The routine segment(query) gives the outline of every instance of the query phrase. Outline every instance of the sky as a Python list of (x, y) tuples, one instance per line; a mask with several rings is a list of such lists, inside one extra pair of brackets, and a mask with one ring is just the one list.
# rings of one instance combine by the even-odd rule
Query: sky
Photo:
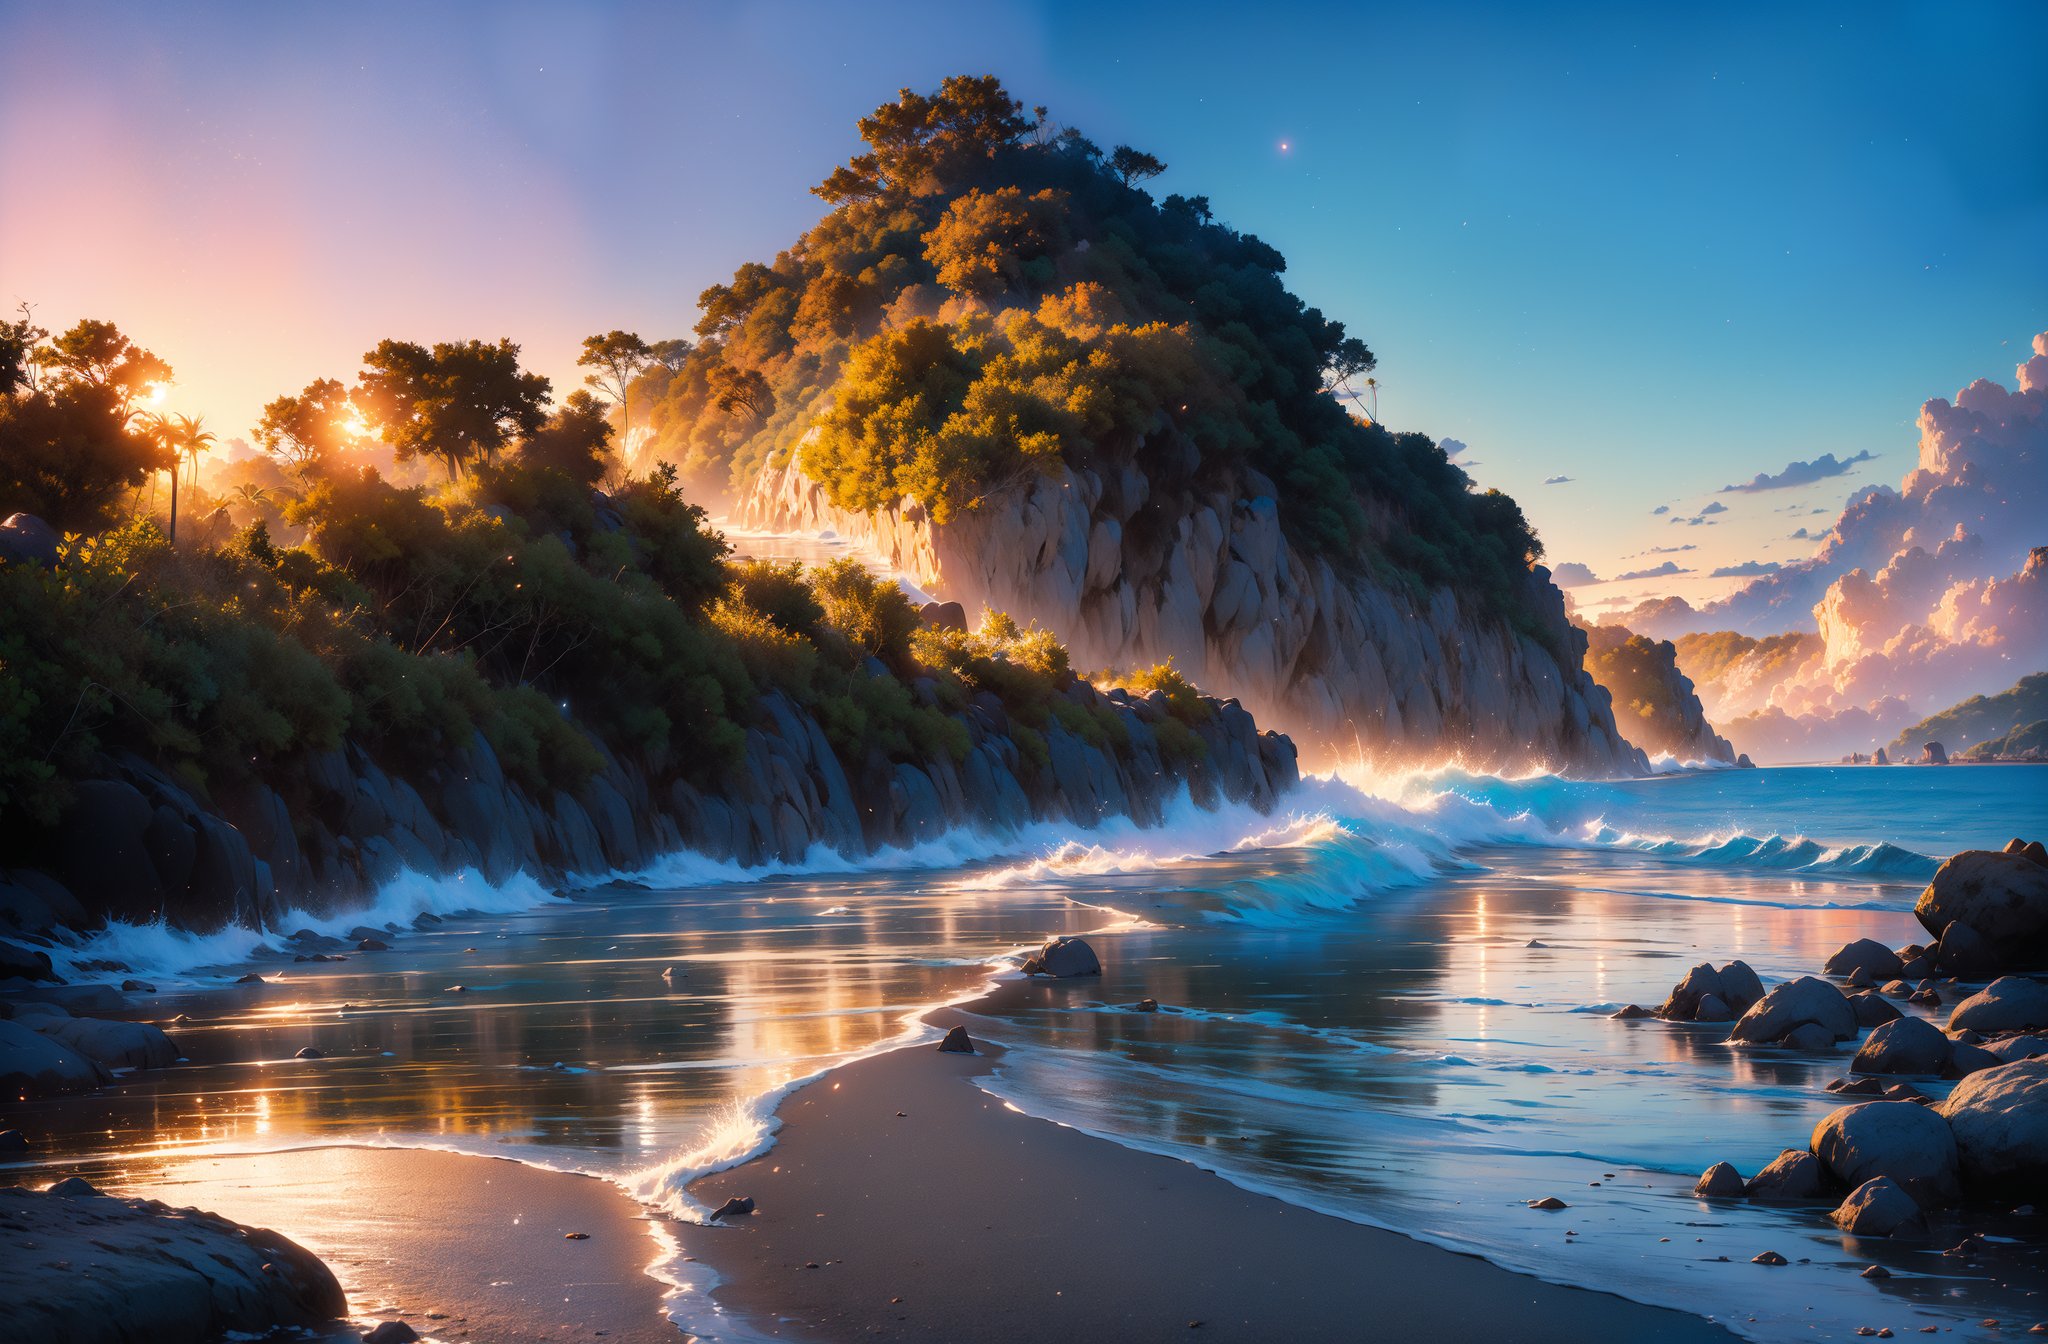
[[(43, 326), (109, 317), (176, 367), (171, 409), (202, 412), (224, 436), (247, 433), (265, 401), (323, 375), (349, 378), (377, 339), (513, 338), (565, 394), (582, 336), (621, 326), (654, 338), (688, 333), (698, 293), (747, 259), (769, 259), (822, 211), (807, 189), (858, 148), (855, 119), (905, 87), (986, 71), (1104, 146), (1130, 142), (1168, 162), (1155, 193), (1207, 194), (1220, 218), (1279, 247), (1295, 291), (1366, 339), (1379, 356), (1381, 415), (1391, 426), (1459, 440), (1474, 478), (1518, 497), (1550, 549), (1603, 579), (1666, 565), (1687, 572), (1575, 589), (1581, 603), (1675, 591), (1699, 601), (1736, 585), (1712, 570), (1800, 559), (1850, 491), (1909, 469), (1920, 402), (2011, 371), (2048, 320), (2048, 5), (1845, 4), (1674, 6), (1096, 4), (107, 5), (0, 0), (0, 303), (31, 302)], [(1799, 463), (1837, 464), (1871, 455), (1805, 486), (1722, 492)]]

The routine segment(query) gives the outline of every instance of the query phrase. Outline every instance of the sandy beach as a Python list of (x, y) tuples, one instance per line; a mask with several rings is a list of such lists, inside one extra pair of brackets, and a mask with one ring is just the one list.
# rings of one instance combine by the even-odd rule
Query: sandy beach
[[(1590, 1291), (1555, 1286), (1382, 1230), (1350, 1223), (1242, 1190), (1187, 1163), (1135, 1151), (1016, 1111), (973, 1085), (994, 1067), (994, 1056), (944, 1054), (925, 1044), (860, 1061), (799, 1092), (782, 1106), (777, 1147), (761, 1161), (697, 1181), (691, 1193), (712, 1206), (735, 1194), (755, 1198), (759, 1210), (730, 1229), (689, 1243), (724, 1279), (714, 1296), (764, 1333), (795, 1339), (982, 1341), (1070, 1339), (1185, 1340), (1194, 1336), (1242, 1341), (1380, 1338), (1445, 1341), (1726, 1340), (1730, 1334), (1708, 1321)], [(977, 1024), (972, 1014), (946, 1008), (929, 1016), (937, 1025)], [(1009, 994), (1057, 992), (1030, 984), (1004, 987)]]
[(646, 1272), (660, 1250), (645, 1210), (608, 1181), (488, 1158), (417, 1149), (334, 1147), (271, 1154), (179, 1160), (156, 1178), (104, 1187), (216, 1212), (246, 1224), (275, 1228), (322, 1257), (341, 1281), (359, 1324), (398, 1318), (433, 1339), (499, 1344), (602, 1338), (632, 1344), (670, 1344), (680, 1337), (662, 1313), (663, 1285)]

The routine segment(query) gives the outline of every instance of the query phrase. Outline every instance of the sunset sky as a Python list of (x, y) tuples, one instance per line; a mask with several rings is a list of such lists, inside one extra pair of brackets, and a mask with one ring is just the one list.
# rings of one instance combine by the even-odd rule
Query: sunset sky
[[(987, 71), (1105, 146), (1129, 141), (1169, 162), (1154, 191), (1208, 194), (1220, 217), (1279, 246), (1296, 290), (1366, 338), (1380, 356), (1381, 408), (1390, 424), (1463, 440), (1476, 478), (1519, 497), (1561, 561), (1584, 562), (1603, 578), (1668, 562), (1695, 571), (1805, 555), (1795, 529), (1829, 519), (1850, 491), (1909, 468), (1918, 403), (1981, 376), (2005, 378), (2048, 319), (2047, 8), (2032, 4), (1720, 6), (1682, 18), (1621, 6), (1559, 22), (1530, 7), (1329, 7), (1015, 5), (127, 6), (0, 1), (0, 302), (29, 301), (46, 327), (107, 316), (176, 366), (171, 405), (245, 436), (263, 402), (321, 375), (349, 377), (375, 340), (511, 336), (565, 392), (581, 336), (617, 326), (654, 338), (688, 333), (698, 292), (746, 259), (768, 259), (821, 211), (807, 189), (856, 148), (855, 119), (904, 85), (927, 89), (948, 73)], [(1805, 487), (1716, 494), (1790, 463), (1877, 456)], [(1584, 593), (1719, 592), (1731, 584), (1676, 576)]]

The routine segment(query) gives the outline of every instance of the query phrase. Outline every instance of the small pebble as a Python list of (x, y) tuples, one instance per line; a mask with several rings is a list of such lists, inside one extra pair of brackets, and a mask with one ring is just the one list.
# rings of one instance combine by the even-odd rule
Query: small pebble
[(1862, 1272), (1861, 1277), (1866, 1279), (1879, 1280), (1888, 1279), (1892, 1277), (1889, 1271), (1881, 1265), (1870, 1265)]
[(1554, 1211), (1566, 1209), (1571, 1206), (1553, 1196), (1527, 1202), (1529, 1208), (1547, 1211)]
[(589, 1239), (589, 1234), (581, 1232), (572, 1232), (564, 1235), (564, 1239), (571, 1240), (584, 1240)]
[(1783, 1266), (1789, 1263), (1785, 1257), (1774, 1251), (1766, 1251), (1752, 1258), (1751, 1263), (1768, 1266)]

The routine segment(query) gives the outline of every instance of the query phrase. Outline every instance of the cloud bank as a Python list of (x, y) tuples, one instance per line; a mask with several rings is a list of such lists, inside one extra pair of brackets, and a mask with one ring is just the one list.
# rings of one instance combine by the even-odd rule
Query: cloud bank
[(1571, 588), (1585, 586), (1602, 582), (1588, 566), (1577, 562), (1564, 562), (1557, 565), (1552, 571), (1552, 581), (1560, 588)]
[(1763, 761), (1826, 745), (1867, 752), (1916, 719), (1976, 694), (1995, 693), (2048, 666), (2048, 332), (2032, 341), (2033, 356), (2016, 368), (2016, 391), (1980, 378), (1949, 399), (1931, 399), (1920, 409), (1918, 461), (1896, 488), (1874, 485), (1852, 495), (1813, 557), (1762, 575), (1727, 599), (1695, 609), (1671, 598), (1609, 618), (1663, 638), (1716, 630), (1755, 636), (1808, 630), (1798, 659), (1747, 669), (1740, 658), (1721, 674), (1697, 682), (1710, 714), (1742, 749)]
[(1614, 581), (1621, 582), (1682, 575), (1693, 573), (1688, 569), (1682, 568), (1672, 561), (1667, 560), (1652, 568), (1617, 575)]

